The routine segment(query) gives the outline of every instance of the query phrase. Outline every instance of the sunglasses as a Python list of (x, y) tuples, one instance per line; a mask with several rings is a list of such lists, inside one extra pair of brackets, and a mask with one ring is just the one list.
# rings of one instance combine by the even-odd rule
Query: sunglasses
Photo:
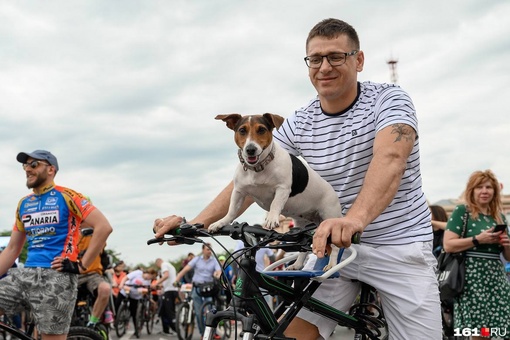
[(40, 163), (41, 164), (45, 165), (50, 166), (52, 165), (50, 164), (42, 161), (36, 160), (33, 161), (29, 163), (23, 163), (22, 166), (25, 171), (29, 166), (32, 169), (34, 169), (38, 167)]

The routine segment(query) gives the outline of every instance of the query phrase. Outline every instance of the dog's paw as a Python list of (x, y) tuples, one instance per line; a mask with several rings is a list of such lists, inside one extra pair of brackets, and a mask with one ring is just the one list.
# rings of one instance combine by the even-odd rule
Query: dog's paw
[(323, 271), (326, 271), (334, 267), (337, 263), (338, 256), (339, 252), (339, 248), (333, 245), (332, 244), (331, 251), (331, 252), (328, 264), (323, 268)]
[(334, 266), (330, 263), (328, 263), (325, 267), (324, 265), (323, 271), (327, 271), (333, 267)]
[(211, 224), (210, 225), (208, 228), (208, 232), (210, 233), (214, 233), (221, 229), (223, 226), (223, 224), (221, 220), (216, 222), (215, 222)]
[(272, 230), (278, 227), (279, 227), (279, 214), (275, 216), (277, 217), (275, 218), (270, 214), (269, 213), (264, 222), (263, 228), (265, 229)]
[(294, 262), (294, 264), (287, 266), (285, 270), (289, 270), (287, 271), (294, 270), (300, 270), (305, 266), (301, 265), (296, 265)]

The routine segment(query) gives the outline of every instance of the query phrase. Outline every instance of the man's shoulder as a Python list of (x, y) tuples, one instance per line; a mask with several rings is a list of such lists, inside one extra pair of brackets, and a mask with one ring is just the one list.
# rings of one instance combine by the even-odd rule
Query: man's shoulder
[(54, 189), (64, 195), (73, 198), (77, 197), (84, 198), (86, 197), (84, 196), (75, 190), (67, 187), (56, 185), (55, 185)]
[(161, 267), (162, 272), (167, 271), (174, 267), (171, 263), (167, 262), (162, 262)]
[(363, 81), (365, 82), (360, 82), (360, 90), (363, 94), (363, 92), (372, 91), (378, 92), (388, 90), (388, 89), (393, 90), (391, 89), (402, 91), (401, 87), (395, 84), (384, 83), (380, 83), (369, 81)]

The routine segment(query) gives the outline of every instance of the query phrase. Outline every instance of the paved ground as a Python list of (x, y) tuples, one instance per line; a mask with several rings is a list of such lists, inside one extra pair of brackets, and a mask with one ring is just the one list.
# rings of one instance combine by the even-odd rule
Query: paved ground
[[(167, 336), (160, 334), (161, 330), (160, 324), (159, 323), (155, 325), (153, 333), (150, 335), (147, 334), (146, 330), (143, 331), (139, 340), (178, 340), (178, 336)], [(354, 332), (345, 328), (337, 327), (334, 336), (330, 339), (339, 340), (352, 340), (354, 336)], [(120, 339), (124, 340), (137, 340), (134, 334), (131, 323), (127, 333)], [(113, 340), (119, 339), (116, 335), (114, 330), (112, 329), (110, 333), (110, 338)], [(201, 340), (198, 331), (196, 330), (192, 340)]]

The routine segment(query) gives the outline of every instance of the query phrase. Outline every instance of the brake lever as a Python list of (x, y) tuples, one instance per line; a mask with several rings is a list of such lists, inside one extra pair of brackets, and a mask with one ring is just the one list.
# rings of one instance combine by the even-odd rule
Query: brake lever
[(154, 238), (147, 241), (147, 245), (158, 243), (174, 242), (180, 244), (189, 244), (202, 243), (203, 241), (196, 238), (193, 238), (181, 236), (173, 236), (171, 237)]

